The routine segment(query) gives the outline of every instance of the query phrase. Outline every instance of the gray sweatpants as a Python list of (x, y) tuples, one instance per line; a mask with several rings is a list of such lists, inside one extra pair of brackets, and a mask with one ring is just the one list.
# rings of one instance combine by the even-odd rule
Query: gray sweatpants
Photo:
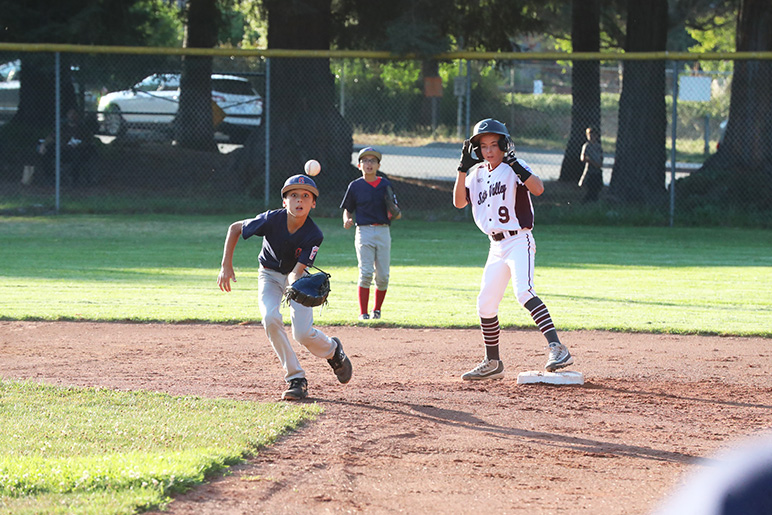
[(389, 225), (374, 226), (356, 226), (355, 245), (359, 268), (359, 277), (358, 286), (365, 288), (370, 288), (374, 276), (377, 290), (386, 291), (389, 283), (391, 238)]
[[(305, 377), (305, 372), (301, 367), (299, 361), (285, 330), (280, 309), (284, 291), (288, 283), (288, 276), (273, 270), (266, 269), (261, 266), (259, 270), (258, 283), (259, 308), (262, 316), (262, 322), (265, 332), (285, 371), (285, 381)], [(293, 339), (305, 347), (315, 356), (326, 359), (332, 358), (336, 348), (336, 343), (322, 332), (313, 327), (313, 309), (290, 300), (290, 311), (292, 335)]]

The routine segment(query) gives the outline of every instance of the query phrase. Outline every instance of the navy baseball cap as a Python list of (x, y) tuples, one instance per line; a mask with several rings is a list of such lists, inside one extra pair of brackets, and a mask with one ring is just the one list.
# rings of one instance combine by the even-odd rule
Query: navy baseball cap
[(282, 189), (281, 192), (283, 198), (287, 192), (298, 189), (308, 191), (315, 195), (315, 197), (319, 197), (319, 191), (313, 179), (303, 174), (299, 174), (290, 177), (286, 180)]
[(372, 147), (366, 147), (359, 151), (358, 157), (358, 161), (361, 161), (364, 157), (369, 156), (374, 156), (380, 162), (382, 158), (382, 154), (376, 150)]

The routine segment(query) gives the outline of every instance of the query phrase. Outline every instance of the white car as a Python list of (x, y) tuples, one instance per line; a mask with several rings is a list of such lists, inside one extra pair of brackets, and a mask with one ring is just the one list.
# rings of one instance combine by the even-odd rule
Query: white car
[(12, 117), (16, 112), (18, 104), (19, 98), (20, 83), (18, 79), (18, 75), (20, 68), (20, 60), (7, 63), (0, 64), (0, 119), (4, 119)]
[[(118, 136), (124, 134), (128, 127), (145, 128), (170, 128), (175, 118), (179, 106), (180, 82), (180, 74), (154, 74), (144, 79), (128, 90), (108, 93), (101, 97), (98, 106), (98, 116), (103, 134)], [(252, 129), (260, 126), (263, 107), (263, 100), (246, 78), (232, 75), (213, 74), (211, 78), (212, 82), (212, 98), (227, 116), (216, 129), (230, 136), (232, 140), (243, 141)]]

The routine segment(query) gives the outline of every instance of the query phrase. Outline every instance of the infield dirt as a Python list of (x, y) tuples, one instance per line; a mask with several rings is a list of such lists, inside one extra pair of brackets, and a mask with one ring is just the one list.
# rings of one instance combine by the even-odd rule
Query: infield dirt
[[(404, 329), (349, 326), (322, 328), (328, 335), (340, 337), (355, 369), (351, 383), (339, 385), (327, 363), (297, 348), (309, 382), (310, 402), (319, 402), (325, 413), (219, 478), (175, 498), (165, 514), (222, 514), (347, 512), (388, 513), (645, 514), (655, 508), (681, 481), (685, 472), (721, 465), (709, 456), (753, 434), (772, 428), (772, 341), (761, 338), (715, 337), (564, 331), (561, 338), (570, 348), (586, 381), (582, 386), (516, 385), (517, 372), (541, 369), (546, 361), (545, 341), (537, 331), (504, 330), (502, 334), (502, 354), (507, 376), (501, 381), (467, 383), (459, 377), (483, 358), (479, 330)], [(7, 379), (29, 379), (55, 385), (93, 386), (256, 401), (278, 401), (284, 385), (279, 364), (259, 325), (215, 325), (105, 324), (68, 322), (0, 322), (0, 376)]]

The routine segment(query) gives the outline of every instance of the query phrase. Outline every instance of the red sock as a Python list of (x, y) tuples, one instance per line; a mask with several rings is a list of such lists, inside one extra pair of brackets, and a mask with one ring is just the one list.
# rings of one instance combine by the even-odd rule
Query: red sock
[(386, 295), (387, 290), (378, 290), (376, 287), (375, 298), (375, 305), (374, 309), (380, 311), (385, 297)]
[(359, 295), (359, 305), (361, 314), (368, 314), (368, 305), (369, 301), (370, 289), (368, 288), (359, 287), (358, 291)]

